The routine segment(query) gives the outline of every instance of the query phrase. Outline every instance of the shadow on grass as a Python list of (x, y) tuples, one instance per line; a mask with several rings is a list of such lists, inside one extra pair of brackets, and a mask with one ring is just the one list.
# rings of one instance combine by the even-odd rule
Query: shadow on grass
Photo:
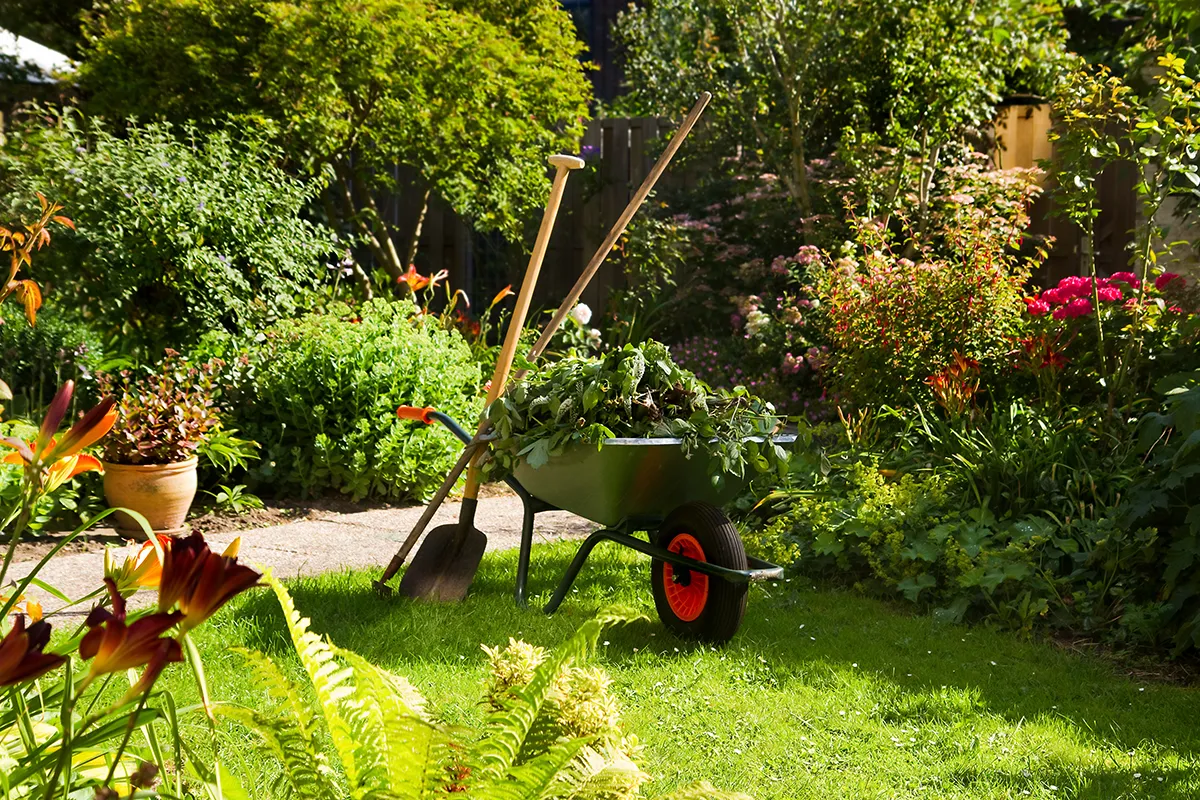
[[(1130, 753), (1129, 759), (1051, 770), (1051, 782), (1078, 797), (1148, 796), (1160, 788), (1173, 798), (1172, 788), (1196, 780), (1195, 759), (1200, 747), (1200, 691), (1174, 686), (1141, 684), (1115, 673), (1111, 665), (986, 628), (943, 624), (847, 593), (815, 591), (794, 582), (753, 589), (743, 629), (721, 654), (754, 666), (760, 686), (777, 692), (800, 686), (829, 695), (859, 691), (872, 698), (871, 715), (888, 725), (976, 727), (981, 715), (997, 715), (1017, 730), (1031, 723), (1043, 727), (1047, 736), (1088, 742)], [(603, 607), (628, 606), (650, 617), (605, 633), (604, 661), (614, 670), (645, 669), (648, 657), (664, 673), (689, 667), (719, 657), (706, 645), (674, 639), (653, 615), (647, 560), (607, 543), (599, 546), (558, 613), (548, 617), (539, 611), (566, 569), (578, 543), (536, 547), (530, 581), (531, 608), (522, 610), (512, 599), (517, 554), (508, 551), (486, 557), (467, 600), (459, 605), (435, 605), (378, 595), (371, 586), (374, 573), (350, 572), (289, 583), (298, 608), (335, 642), (402, 674), (414, 665), (482, 664), (481, 644), (505, 643), (510, 635), (551, 648)], [(277, 655), (290, 652), (279, 607), (270, 592), (259, 592), (242, 602), (238, 615), (246, 621), (244, 644)], [(993, 788), (1012, 766), (971, 758), (950, 770), (954, 782), (965, 787), (984, 780)], [(762, 715), (808, 726), (808, 708), (765, 709)], [(1148, 776), (1147, 752), (1174, 751), (1179, 769), (1161, 762)], [(966, 734), (965, 748), (985, 748)], [(1015, 785), (1023, 778), (1018, 769), (1009, 776)]]

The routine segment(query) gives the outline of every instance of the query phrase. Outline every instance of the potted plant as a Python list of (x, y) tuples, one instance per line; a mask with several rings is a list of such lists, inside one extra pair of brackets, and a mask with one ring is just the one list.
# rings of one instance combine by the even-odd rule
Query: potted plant
[[(157, 372), (136, 380), (127, 369), (121, 372), (118, 380), (106, 375), (101, 377), (102, 392), (118, 397), (119, 420), (103, 446), (102, 460), (105, 467), (104, 488), (107, 501), (112, 507), (132, 509), (142, 514), (156, 532), (174, 534), (184, 530), (186, 517), (197, 491), (197, 449), (215, 432), (220, 423), (214, 400), (214, 373), (222, 364), (216, 360), (196, 366), (169, 349)], [(140, 527), (130, 516), (117, 512), (117, 527), (120, 532), (140, 533)]]

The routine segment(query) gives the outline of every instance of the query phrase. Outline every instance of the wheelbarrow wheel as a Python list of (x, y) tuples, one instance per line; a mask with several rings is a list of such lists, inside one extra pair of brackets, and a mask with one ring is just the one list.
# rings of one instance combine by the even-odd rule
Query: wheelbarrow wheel
[[(651, 582), (658, 615), (666, 626), (680, 636), (723, 644), (734, 636), (740, 626), (745, 611), (747, 587), (655, 559), (651, 565)], [(658, 531), (657, 544), (671, 552), (732, 569), (745, 570), (748, 564), (743, 545), (736, 529), (724, 512), (709, 503), (695, 502), (680, 506), (670, 513)]]

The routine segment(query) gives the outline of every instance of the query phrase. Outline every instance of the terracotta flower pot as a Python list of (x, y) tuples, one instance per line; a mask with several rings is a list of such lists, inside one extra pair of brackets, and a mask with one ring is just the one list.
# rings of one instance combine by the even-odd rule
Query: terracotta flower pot
[[(104, 464), (104, 489), (108, 504), (113, 507), (130, 509), (143, 515), (156, 533), (174, 534), (184, 531), (186, 517), (197, 491), (197, 458), (193, 457), (182, 462), (147, 465)], [(119, 532), (139, 535), (143, 533), (139, 524), (128, 515), (118, 511), (115, 515)]]

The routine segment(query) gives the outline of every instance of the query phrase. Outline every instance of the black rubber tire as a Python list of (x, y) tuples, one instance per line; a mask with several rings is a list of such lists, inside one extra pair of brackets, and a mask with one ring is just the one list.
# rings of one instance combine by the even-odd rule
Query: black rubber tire
[[(651, 583), (658, 615), (666, 627), (681, 637), (702, 640), (716, 644), (725, 643), (735, 635), (744, 617), (748, 584), (735, 584), (709, 576), (707, 599), (698, 617), (689, 621), (682, 619), (674, 612), (666, 596), (664, 570), (665, 561), (653, 559), (651, 565)], [(743, 544), (735, 527), (722, 510), (706, 502), (694, 502), (680, 506), (670, 513), (659, 529), (655, 543), (667, 549), (678, 534), (689, 533), (700, 544), (707, 562), (742, 571), (749, 567)]]

